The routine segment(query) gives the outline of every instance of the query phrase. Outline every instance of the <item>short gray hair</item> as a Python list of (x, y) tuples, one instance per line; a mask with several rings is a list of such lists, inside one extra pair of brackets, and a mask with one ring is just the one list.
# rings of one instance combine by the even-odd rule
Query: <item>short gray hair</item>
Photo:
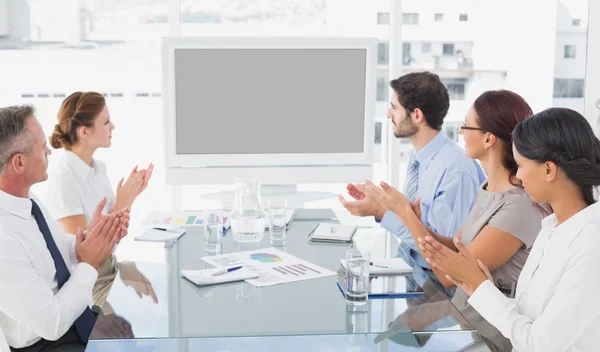
[(33, 106), (29, 105), (22, 105), (18, 106), (11, 106), (0, 109), (0, 173), (2, 173), (9, 163), (11, 158), (17, 153), (30, 154), (33, 146), (33, 139), (27, 128), (27, 122), (29, 118), (33, 117), (35, 110)]

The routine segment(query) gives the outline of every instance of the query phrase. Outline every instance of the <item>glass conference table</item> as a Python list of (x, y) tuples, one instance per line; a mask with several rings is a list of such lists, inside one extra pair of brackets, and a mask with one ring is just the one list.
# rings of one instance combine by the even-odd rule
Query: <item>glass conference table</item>
[[(245, 282), (231, 283), (199, 288), (179, 275), (182, 269), (202, 269), (211, 267), (199, 258), (206, 255), (202, 227), (190, 228), (176, 243), (155, 245), (164, 247), (164, 263), (123, 263), (115, 281), (106, 286), (106, 299), (86, 351), (364, 351), (489, 351), (480, 336), (454, 307), (448, 298), (449, 293), (428, 273), (416, 267), (412, 275), (374, 279), (372, 284), (423, 293), (415, 298), (391, 299), (371, 299), (365, 308), (353, 308), (347, 305), (336, 284), (338, 276), (333, 276), (259, 288)], [(310, 242), (308, 235), (321, 222), (337, 222), (332, 210), (298, 209), (288, 232), (286, 244), (274, 247), (307, 261), (337, 272), (347, 250), (353, 247), (370, 249), (372, 257), (393, 257), (397, 246), (391, 235), (377, 224), (359, 227), (352, 244), (327, 244)], [(267, 231), (261, 243), (245, 244), (234, 242), (231, 230), (224, 235), (222, 254), (270, 247)]]

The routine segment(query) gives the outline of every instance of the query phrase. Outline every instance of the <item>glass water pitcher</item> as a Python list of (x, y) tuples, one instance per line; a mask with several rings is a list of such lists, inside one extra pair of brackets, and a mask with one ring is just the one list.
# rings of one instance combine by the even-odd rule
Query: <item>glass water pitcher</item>
[(263, 238), (265, 226), (265, 214), (261, 203), (260, 188), (260, 182), (259, 178), (251, 174), (242, 174), (235, 180), (236, 191), (232, 211), (230, 216), (231, 222), (231, 228), (234, 236), (234, 240), (238, 242), (260, 242)]

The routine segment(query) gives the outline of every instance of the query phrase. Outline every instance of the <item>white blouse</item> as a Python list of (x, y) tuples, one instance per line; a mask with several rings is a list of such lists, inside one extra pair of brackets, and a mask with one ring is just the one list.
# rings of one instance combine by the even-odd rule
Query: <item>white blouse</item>
[(104, 215), (109, 214), (115, 204), (116, 198), (106, 172), (106, 168), (103, 162), (98, 160), (93, 160), (93, 167), (87, 164), (75, 154), (70, 151), (66, 150), (64, 156), (59, 162), (49, 178), (45, 200), (45, 203), (52, 217), (56, 220), (76, 215), (84, 215), (86, 223), (89, 221), (99, 202), (105, 197), (107, 197), (107, 203), (104, 210)]
[(468, 301), (479, 313), (511, 341), (514, 351), (522, 352), (583, 351), (599, 351), (600, 344), (600, 202), (587, 207), (557, 227), (557, 217), (553, 214), (542, 220), (542, 228), (519, 277), (514, 300), (505, 297), (489, 280), (480, 285)]

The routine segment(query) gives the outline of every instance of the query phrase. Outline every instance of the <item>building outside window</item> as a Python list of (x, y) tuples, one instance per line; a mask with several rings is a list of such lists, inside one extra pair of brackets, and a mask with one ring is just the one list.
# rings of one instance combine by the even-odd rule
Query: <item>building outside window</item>
[(390, 16), (389, 12), (381, 12), (377, 13), (377, 24), (382, 25), (389, 25), (390, 21)]
[(465, 87), (467, 82), (467, 78), (446, 78), (442, 77), (441, 80), (446, 87), (448, 91), (450, 100), (465, 100)]
[(443, 45), (443, 56), (453, 56), (454, 54), (454, 44), (452, 43), (446, 43), (444, 44)]
[(576, 56), (576, 46), (574, 45), (565, 45), (564, 48), (564, 58), (567, 59), (575, 58)]
[(554, 81), (554, 92), (553, 94), (554, 98), (583, 98), (584, 94), (584, 79), (560, 79), (556, 78)]
[(378, 43), (378, 64), (381, 65), (387, 65), (389, 62), (389, 43), (387, 42), (382, 42)]
[(403, 24), (406, 25), (418, 25), (419, 23), (419, 14), (417, 13), (403, 13)]

